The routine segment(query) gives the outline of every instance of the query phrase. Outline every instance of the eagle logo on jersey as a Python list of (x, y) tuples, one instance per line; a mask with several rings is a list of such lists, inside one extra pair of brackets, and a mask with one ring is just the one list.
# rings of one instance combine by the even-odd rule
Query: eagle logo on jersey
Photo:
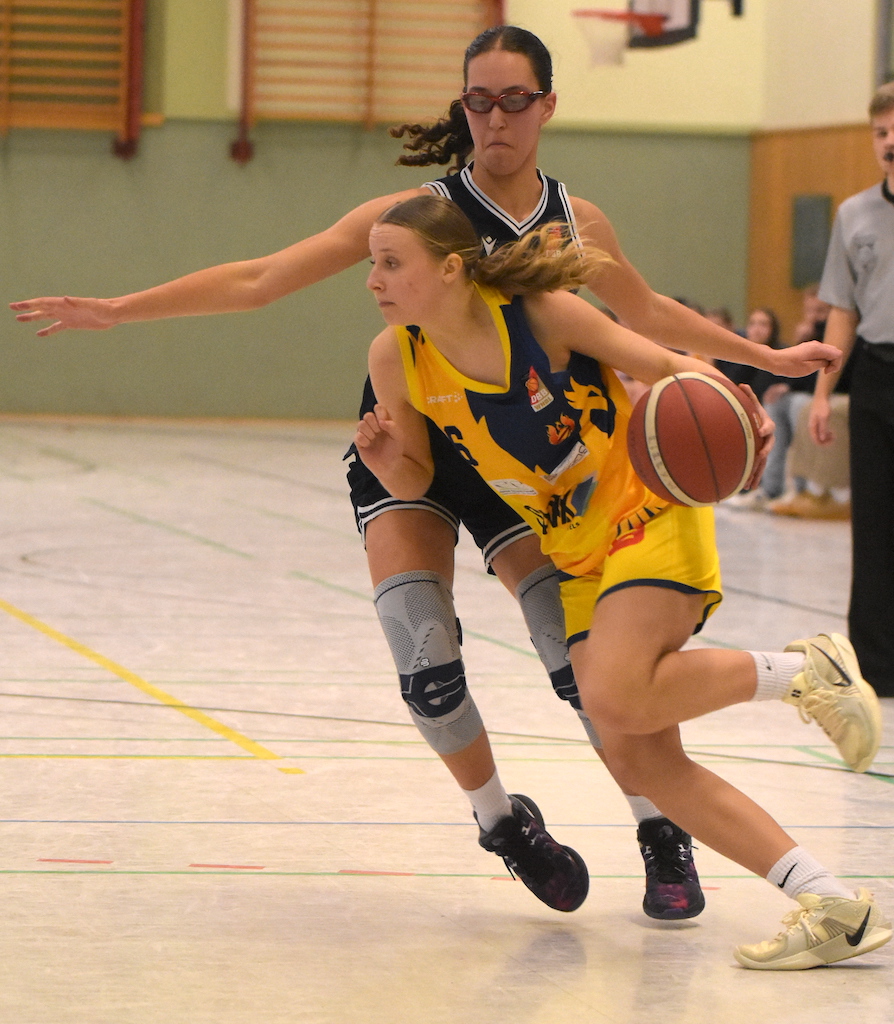
[(551, 424), (547, 426), (547, 435), (551, 444), (556, 445), (567, 439), (574, 430), (576, 426), (575, 421), (568, 416), (563, 414), (556, 424)]
[(524, 394), (530, 399), (530, 372), (516, 380), (509, 393), (489, 394), (467, 390), (468, 409), (478, 423), (482, 421), (493, 442), (520, 464), (550, 482), (555, 482), (556, 476), (580, 461), (582, 451), (587, 456), (590, 443), (581, 445), (581, 428), (587, 429), (591, 424), (610, 437), (614, 429), (615, 407), (609, 395), (598, 362), (587, 357), (573, 358), (568, 370), (561, 374), (561, 381), (552, 375), (547, 366), (538, 365), (536, 376), (541, 385), (551, 393), (554, 404), (534, 414), (520, 414), (519, 388), (524, 387)]

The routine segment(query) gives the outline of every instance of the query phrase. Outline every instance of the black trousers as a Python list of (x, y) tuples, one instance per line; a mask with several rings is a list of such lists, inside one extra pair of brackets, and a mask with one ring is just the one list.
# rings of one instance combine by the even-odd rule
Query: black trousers
[(894, 696), (894, 361), (887, 361), (872, 353), (871, 347), (863, 345), (856, 354), (850, 391), (850, 437), (853, 569), (849, 611), (849, 633), (865, 677), (881, 696)]

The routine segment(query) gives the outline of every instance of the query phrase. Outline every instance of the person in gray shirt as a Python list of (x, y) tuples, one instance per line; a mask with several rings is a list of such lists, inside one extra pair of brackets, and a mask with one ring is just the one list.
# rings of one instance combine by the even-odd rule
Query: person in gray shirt
[[(844, 361), (854, 351), (849, 410), (851, 476), (853, 569), (848, 619), (850, 636), (864, 674), (880, 696), (894, 696), (894, 81), (878, 88), (869, 106), (874, 153), (883, 176), (882, 182), (844, 200), (837, 213), (818, 296), (831, 305), (824, 341), (843, 350)], [(810, 414), (810, 434), (820, 445), (832, 442), (829, 399), (839, 374), (819, 374)]]

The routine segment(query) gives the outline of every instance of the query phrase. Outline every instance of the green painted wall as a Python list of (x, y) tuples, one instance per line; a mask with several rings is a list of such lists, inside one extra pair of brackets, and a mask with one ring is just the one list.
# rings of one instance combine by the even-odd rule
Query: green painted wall
[[(426, 180), (420, 171), (392, 166), (400, 144), (385, 135), (340, 126), (266, 125), (256, 131), (257, 157), (243, 168), (227, 157), (233, 127), (208, 121), (173, 121), (144, 133), (138, 157), (127, 163), (110, 156), (106, 137), (92, 133), (16, 131), (0, 142), (0, 260), (4, 301), (49, 294), (113, 295), (143, 288), (210, 264), (265, 254), (323, 228), (360, 201)], [(127, 325), (104, 333), (67, 333), (45, 340), (7, 314), (0, 327), (0, 411), (115, 414), (352, 418), (365, 372), (365, 347), (382, 324), (365, 287), (365, 264), (255, 313)], [(554, 132), (544, 138), (541, 163), (575, 192), (599, 203), (612, 220), (626, 252), (656, 289), (744, 312), (748, 140), (725, 137)]]
[[(4, 301), (49, 294), (113, 295), (136, 290), (215, 263), (265, 254), (324, 228), (357, 203), (436, 176), (393, 166), (400, 145), (382, 132), (335, 125), (261, 125), (254, 134), (257, 157), (243, 168), (227, 157), (234, 130), (225, 102), (228, 0), (148, 0), (145, 110), (167, 117), (164, 127), (145, 130), (137, 157), (125, 163), (109, 155), (110, 139), (102, 133), (13, 131), (0, 141), (0, 294)], [(41, 340), (8, 313), (0, 322), (0, 412), (290, 417), (353, 417), (363, 381), (367, 343), (382, 325), (364, 284), (366, 266), (360, 267), (256, 313), (129, 325), (104, 334), (77, 333)], [(596, 201), (612, 219), (626, 252), (656, 289), (711, 304), (728, 304), (741, 316), (744, 298), (747, 227), (748, 140), (743, 136), (571, 131), (547, 131), (540, 161), (549, 173), (566, 181), (573, 192)]]

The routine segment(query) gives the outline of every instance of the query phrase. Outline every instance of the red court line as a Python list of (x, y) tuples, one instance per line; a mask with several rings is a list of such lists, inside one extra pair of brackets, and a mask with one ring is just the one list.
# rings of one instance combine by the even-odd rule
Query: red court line
[(114, 862), (110, 860), (67, 859), (57, 858), (38, 858), (38, 862), (58, 863), (77, 864), (111, 864)]

